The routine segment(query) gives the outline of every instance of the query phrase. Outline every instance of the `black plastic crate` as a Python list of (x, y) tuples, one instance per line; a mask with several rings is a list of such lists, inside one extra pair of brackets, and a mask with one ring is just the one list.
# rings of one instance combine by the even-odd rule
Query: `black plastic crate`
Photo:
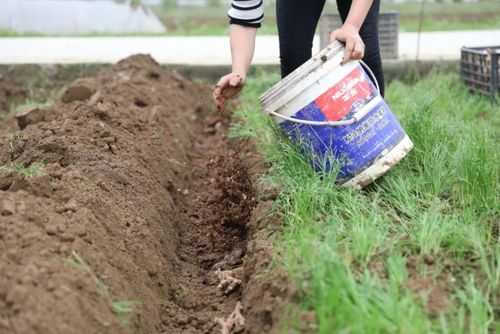
[(493, 46), (489, 47), (462, 47), (461, 51), (460, 74), (462, 79), (471, 91), (492, 97), (494, 100), (500, 93), (500, 46)]
[[(378, 22), (380, 50), (382, 58), (387, 59), (398, 59), (399, 37), (399, 27), (400, 17), (399, 12), (384, 12), (379, 14), (379, 22)], [(330, 32), (341, 27), (342, 23), (340, 16), (337, 14), (327, 14), (322, 15), (319, 22), (320, 48), (322, 49), (330, 43)]]

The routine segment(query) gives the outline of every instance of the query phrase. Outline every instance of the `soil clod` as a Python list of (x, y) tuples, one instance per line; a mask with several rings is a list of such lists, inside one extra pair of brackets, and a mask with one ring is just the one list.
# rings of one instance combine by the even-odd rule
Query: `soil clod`
[(82, 79), (76, 81), (67, 88), (64, 92), (61, 98), (62, 102), (67, 103), (78, 101), (85, 101), (91, 98), (95, 91), (94, 85), (96, 84), (89, 80)]
[(245, 319), (242, 314), (243, 306), (238, 301), (232, 313), (225, 319), (220, 318), (216, 318), (215, 321), (220, 325), (221, 329), (220, 334), (233, 334), (242, 333), (244, 329), (245, 323)]
[(215, 273), (218, 278), (220, 283), (217, 287), (217, 288), (221, 290), (227, 295), (234, 291), (236, 289), (241, 285), (242, 281), (239, 279), (235, 277), (235, 275), (234, 271), (230, 270), (222, 270), (218, 269)]

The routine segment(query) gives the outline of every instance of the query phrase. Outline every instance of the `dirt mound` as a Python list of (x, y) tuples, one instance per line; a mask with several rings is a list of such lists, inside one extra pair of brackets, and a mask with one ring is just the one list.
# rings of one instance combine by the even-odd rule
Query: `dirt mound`
[[(222, 333), (224, 328), (230, 333), (240, 329), (250, 333), (266, 333), (276, 325), (272, 305), (265, 307), (258, 303), (271, 303), (287, 289), (267, 292), (256, 286), (255, 270), (267, 268), (270, 256), (269, 243), (258, 243), (261, 218), (268, 214), (269, 205), (259, 202), (254, 186), (256, 171), (240, 159), (242, 144), (229, 141), (226, 136), (228, 120), (211, 111), (208, 87), (189, 82), (177, 74), (163, 70), (151, 57), (139, 55), (127, 59), (93, 77), (78, 80), (66, 89), (61, 100), (25, 124), (24, 130), (0, 134), (0, 273), (0, 311), (0, 333)], [(247, 324), (232, 325), (227, 321), (237, 316), (241, 299)], [(268, 295), (263, 302), (254, 296)]]

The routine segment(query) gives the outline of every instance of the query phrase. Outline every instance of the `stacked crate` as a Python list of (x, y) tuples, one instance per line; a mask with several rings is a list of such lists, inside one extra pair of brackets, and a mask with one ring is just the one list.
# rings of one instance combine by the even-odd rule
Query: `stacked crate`
[(463, 47), (461, 50), (460, 73), (462, 79), (466, 85), (471, 91), (492, 97), (494, 100), (500, 93), (500, 46), (494, 46), (492, 47)]
[[(399, 35), (399, 12), (385, 12), (379, 14), (379, 30), (380, 50), (383, 59), (398, 59)], [(321, 49), (327, 46), (330, 42), (329, 38), (330, 32), (342, 26), (342, 22), (338, 14), (323, 14), (319, 22), (320, 45)]]

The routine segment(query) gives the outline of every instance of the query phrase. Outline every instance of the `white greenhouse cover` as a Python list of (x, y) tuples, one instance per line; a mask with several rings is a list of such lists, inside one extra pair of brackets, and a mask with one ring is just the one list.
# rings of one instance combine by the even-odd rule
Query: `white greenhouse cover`
[(165, 28), (156, 15), (148, 8), (141, 5), (135, 6), (130, 2), (67, 0), (2, 0), (2, 7), (0, 11), (0, 30), (6, 30), (23, 33), (59, 34), (70, 35), (74, 34), (111, 33), (160, 33), (165, 32)]

